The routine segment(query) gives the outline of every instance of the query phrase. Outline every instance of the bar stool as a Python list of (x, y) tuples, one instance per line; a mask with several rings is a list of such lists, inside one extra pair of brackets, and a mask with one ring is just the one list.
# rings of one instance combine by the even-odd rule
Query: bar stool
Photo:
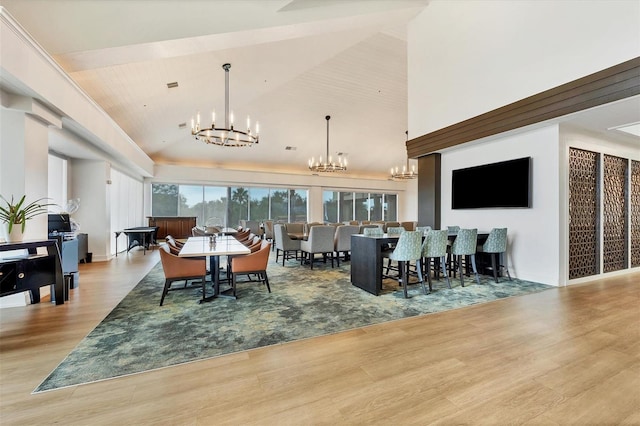
[(417, 271), (419, 279), (419, 283), (421, 283), (425, 292), (424, 282), (421, 271), (420, 262), (422, 255), (422, 232), (418, 231), (406, 231), (401, 233), (395, 248), (389, 255), (389, 259), (398, 262), (399, 275), (403, 288), (404, 297), (408, 299), (408, 294), (409, 262), (414, 261), (418, 263)]
[[(485, 253), (490, 254), (494, 279), (497, 284), (499, 282), (498, 275), (498, 270), (504, 268), (510, 281), (511, 279), (508, 268), (504, 259), (507, 249), (507, 228), (493, 228), (484, 244), (478, 247), (478, 251)], [(497, 263), (496, 258), (500, 259)]]
[(451, 252), (455, 259), (455, 264), (458, 269), (459, 267), (461, 285), (464, 287), (462, 261), (463, 256), (468, 256), (471, 260), (473, 271), (475, 275), (477, 283), (480, 284), (479, 276), (476, 267), (475, 256), (477, 248), (477, 229), (460, 229), (457, 234), (456, 238), (451, 248)]
[(445, 277), (449, 288), (451, 288), (449, 277), (446, 271), (446, 262), (448, 234), (446, 230), (432, 230), (427, 232), (422, 247), (422, 258), (426, 260), (424, 267), (427, 276), (429, 287), (429, 291), (432, 292), (431, 271), (431, 260), (434, 259), (434, 271), (436, 268), (435, 262), (438, 258), (444, 277)]

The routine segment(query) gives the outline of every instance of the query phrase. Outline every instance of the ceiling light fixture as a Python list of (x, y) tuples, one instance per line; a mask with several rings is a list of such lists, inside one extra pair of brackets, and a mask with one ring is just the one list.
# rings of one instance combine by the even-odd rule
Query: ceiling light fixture
[(331, 156), (329, 154), (329, 121), (331, 117), (328, 114), (325, 118), (327, 122), (327, 133), (326, 154), (324, 163), (322, 158), (324, 157), (320, 156), (317, 162), (313, 156), (308, 162), (308, 166), (311, 171), (316, 172), (338, 172), (347, 170), (347, 160), (341, 155), (338, 156), (338, 162), (334, 163)]
[[(400, 171), (398, 167), (391, 168), (391, 178), (395, 180), (408, 180), (417, 178), (419, 176), (415, 170), (415, 166), (412, 165), (410, 169), (409, 164), (409, 159), (407, 155), (407, 162), (405, 166), (402, 166), (402, 171)], [(406, 139), (408, 142), (408, 131), (406, 131)], [(405, 146), (406, 148), (406, 143)]]
[(211, 120), (211, 127), (207, 128), (202, 128), (200, 124), (200, 115), (199, 111), (196, 117), (191, 119), (191, 132), (195, 139), (211, 144), (228, 147), (238, 147), (251, 146), (259, 142), (259, 123), (256, 122), (255, 134), (251, 131), (250, 118), (247, 116), (246, 131), (235, 129), (233, 112), (229, 112), (229, 71), (231, 64), (227, 63), (222, 66), (225, 72), (225, 122), (224, 127), (216, 127), (216, 117), (215, 110), (212, 111)]

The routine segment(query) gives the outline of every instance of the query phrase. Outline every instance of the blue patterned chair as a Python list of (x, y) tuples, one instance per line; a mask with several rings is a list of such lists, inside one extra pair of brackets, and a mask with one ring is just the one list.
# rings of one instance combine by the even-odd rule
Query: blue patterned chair
[(382, 228), (377, 226), (378, 225), (365, 225), (365, 226), (362, 230), (363, 235), (366, 236), (382, 236), (383, 234)]
[(415, 230), (417, 231), (421, 231), (426, 237), (426, 234), (427, 232), (432, 230), (432, 227), (430, 226), (417, 226)]
[(422, 276), (420, 264), (420, 260), (422, 256), (422, 240), (423, 234), (419, 231), (406, 231), (401, 233), (395, 248), (389, 255), (389, 259), (398, 262), (398, 266), (401, 285), (403, 286), (404, 297), (408, 299), (409, 269), (409, 264), (413, 261), (418, 264), (417, 270), (419, 281), (422, 285), (426, 295), (426, 290)]
[[(399, 235), (406, 231), (405, 227), (399, 226), (394, 227), (388, 227), (386, 231), (387, 235), (390, 236)], [(388, 257), (391, 249), (392, 251), (395, 247), (395, 243), (389, 243), (387, 246), (383, 247), (383, 257)], [(392, 267), (391, 263), (391, 259), (388, 259), (387, 264), (386, 271), (385, 275), (388, 276), (390, 269), (397, 270), (397, 268)]]
[(446, 262), (448, 234), (447, 230), (431, 230), (426, 233), (426, 235), (422, 245), (422, 258), (425, 259), (424, 265), (424, 269), (427, 276), (429, 287), (429, 291), (432, 291), (431, 272), (431, 261), (434, 260), (434, 270), (436, 269), (437, 263), (435, 260), (438, 259), (443, 275), (446, 279), (449, 288), (451, 288), (450, 282), (446, 268)]
[(451, 247), (451, 253), (455, 259), (455, 267), (459, 269), (461, 285), (464, 287), (463, 259), (470, 258), (473, 270), (478, 284), (480, 284), (479, 276), (477, 271), (475, 257), (477, 246), (477, 229), (460, 229), (457, 234), (456, 238)]
[[(478, 251), (490, 254), (491, 257), (492, 269), (495, 282), (498, 283), (498, 273), (499, 269), (504, 269), (510, 281), (511, 279), (507, 265), (505, 260), (507, 248), (507, 228), (493, 228), (484, 244), (478, 248)], [(500, 258), (497, 263), (496, 258)]]

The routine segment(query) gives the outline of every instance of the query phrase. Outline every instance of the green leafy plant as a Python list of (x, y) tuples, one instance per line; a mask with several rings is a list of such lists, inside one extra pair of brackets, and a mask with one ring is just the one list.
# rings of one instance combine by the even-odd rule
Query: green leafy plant
[(15, 204), (13, 196), (11, 197), (11, 201), (0, 195), (4, 205), (0, 205), (0, 220), (5, 223), (8, 223), (8, 233), (12, 231), (14, 225), (21, 225), (22, 232), (24, 232), (27, 220), (31, 219), (41, 214), (47, 213), (47, 206), (55, 205), (48, 203), (40, 203), (49, 198), (40, 198), (26, 205), (25, 204), (26, 194)]

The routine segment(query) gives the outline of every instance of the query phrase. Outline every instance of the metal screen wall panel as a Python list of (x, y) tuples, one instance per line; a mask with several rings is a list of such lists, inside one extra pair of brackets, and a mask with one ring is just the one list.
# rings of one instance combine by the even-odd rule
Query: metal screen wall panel
[(609, 272), (628, 268), (628, 231), (627, 222), (628, 218), (627, 191), (628, 161), (627, 159), (604, 154), (603, 163), (603, 262), (603, 272)]
[(631, 247), (631, 267), (635, 267), (640, 266), (640, 161), (631, 160), (630, 187), (630, 217)]
[(569, 157), (569, 279), (599, 274), (599, 154), (594, 152), (570, 148)]

